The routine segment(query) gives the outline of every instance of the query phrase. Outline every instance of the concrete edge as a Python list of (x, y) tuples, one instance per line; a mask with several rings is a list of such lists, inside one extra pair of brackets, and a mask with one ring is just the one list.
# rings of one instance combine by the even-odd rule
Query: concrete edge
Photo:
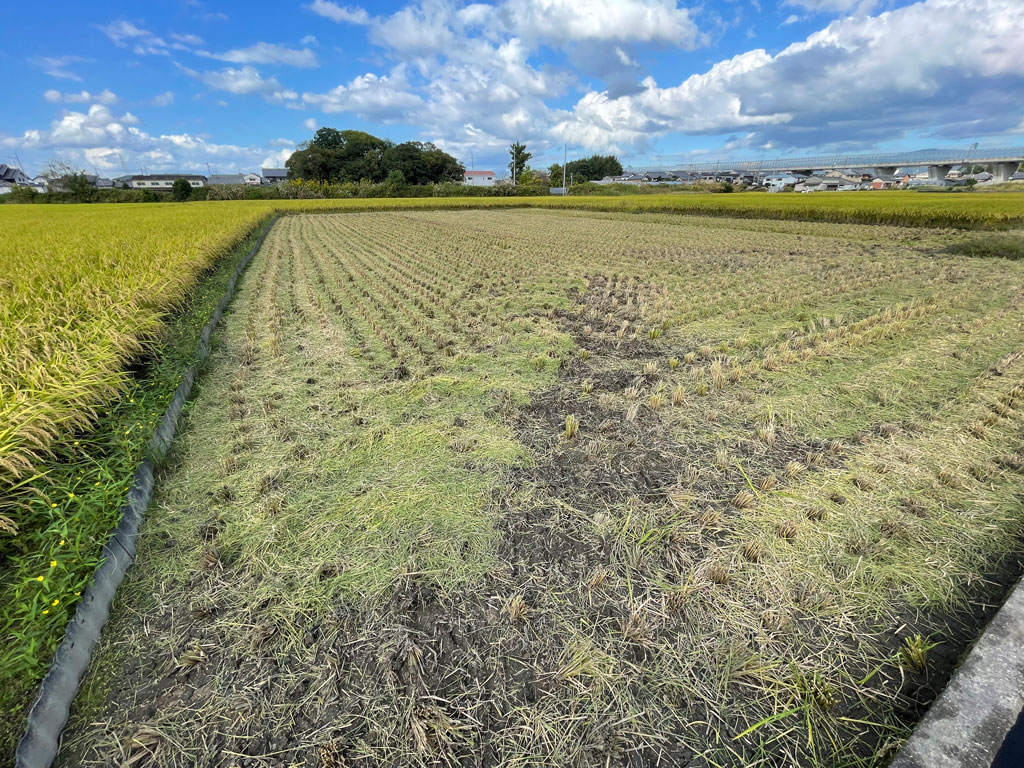
[(944, 690), (931, 705), (891, 764), (889, 768), (989, 768), (1024, 706), (1024, 580), (1018, 582), (1005, 602), (990, 622)]
[(28, 716), (26, 730), (18, 744), (15, 754), (15, 768), (49, 768), (58, 753), (62, 731), (69, 717), (70, 709), (110, 611), (116, 591), (134, 560), (139, 530), (154, 491), (155, 471), (168, 452), (182, 412), (194, 385), (199, 368), (210, 352), (210, 341), (213, 333), (234, 295), (240, 276), (258, 251), (280, 214), (275, 214), (269, 220), (254, 245), (236, 267), (221, 299), (201, 332), (193, 358), (148, 445), (147, 456), (137, 468), (123, 504), (119, 521), (103, 549), (101, 562), (83, 595), (55, 653), (50, 668), (41, 683), (37, 698)]

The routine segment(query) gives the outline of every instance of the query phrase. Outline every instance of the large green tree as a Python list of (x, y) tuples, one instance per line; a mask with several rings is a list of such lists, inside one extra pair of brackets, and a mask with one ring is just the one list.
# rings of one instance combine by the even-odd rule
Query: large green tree
[[(596, 181), (608, 176), (614, 176), (623, 174), (622, 165), (614, 155), (594, 155), (589, 157), (575, 160), (568, 162), (565, 167), (565, 173), (566, 183), (570, 183), (570, 176), (573, 182)], [(562, 165), (556, 163), (549, 167), (551, 183), (555, 185), (562, 185), (563, 171)]]
[(382, 166), (386, 175), (396, 171), (401, 172), (406, 183), (417, 185), (459, 180), (463, 178), (464, 166), (455, 159), (431, 143), (406, 142), (388, 148), (382, 155)]
[(390, 172), (399, 171), (407, 184), (423, 184), (462, 179), (463, 167), (457, 160), (430, 143), (408, 142), (397, 144), (361, 131), (345, 130), (323, 127), (316, 132), (313, 138), (294, 152), (286, 163), (290, 178), (336, 183), (361, 181), (382, 182), (387, 178), (396, 179)]
[(357, 182), (364, 179), (377, 182), (382, 181), (385, 175), (381, 163), (381, 158), (385, 150), (390, 146), (390, 142), (361, 131), (345, 130), (323, 127), (318, 130), (312, 140), (302, 145), (286, 162), (290, 177), (325, 182)]

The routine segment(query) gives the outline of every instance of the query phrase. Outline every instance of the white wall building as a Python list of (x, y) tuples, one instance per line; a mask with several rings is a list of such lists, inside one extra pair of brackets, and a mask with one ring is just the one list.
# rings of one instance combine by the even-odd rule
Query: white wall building
[(464, 180), (464, 184), (471, 186), (478, 186), (491, 187), (495, 185), (495, 172), (488, 170), (481, 171), (465, 171)]
[(202, 187), (206, 185), (206, 177), (200, 175), (178, 174), (156, 174), (154, 175), (135, 175), (131, 177), (130, 186), (137, 189), (170, 190), (177, 179), (182, 178), (186, 179), (192, 187)]

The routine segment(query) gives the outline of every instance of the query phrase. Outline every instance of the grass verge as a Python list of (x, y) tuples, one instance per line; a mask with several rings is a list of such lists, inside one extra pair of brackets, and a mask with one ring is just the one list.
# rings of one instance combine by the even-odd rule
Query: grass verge
[(18, 534), (6, 542), (0, 570), (0, 674), (0, 755), (12, 755), (37, 684), (42, 678), (81, 593), (98, 564), (100, 551), (114, 525), (134, 470), (145, 453), (147, 442), (191, 361), (200, 332), (223, 295), (233, 270), (258, 238), (260, 227), (223, 256), (186, 293), (142, 358), (136, 360), (125, 393), (109, 405), (92, 429), (63, 440), (52, 458), (40, 467), (34, 476), (20, 484), (5, 500), (19, 524)]

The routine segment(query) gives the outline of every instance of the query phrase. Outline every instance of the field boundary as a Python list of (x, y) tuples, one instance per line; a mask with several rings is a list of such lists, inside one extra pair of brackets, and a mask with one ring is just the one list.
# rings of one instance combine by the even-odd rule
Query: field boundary
[[(947, 228), (962, 230), (1006, 230), (1024, 226), (1024, 195), (1020, 195), (1020, 210), (1002, 213), (982, 213), (976, 210), (931, 208), (930, 202), (921, 208), (892, 206), (841, 207), (827, 198), (819, 200), (802, 195), (778, 201), (781, 205), (758, 204), (766, 195), (747, 193), (700, 196), (677, 193), (673, 196), (666, 195), (546, 197), (384, 198), (341, 198), (281, 199), (265, 201), (278, 213), (323, 213), (483, 209), (521, 209), (526, 208), (613, 213), (654, 213), (736, 219), (798, 221), (819, 223), (874, 225), (930, 229)], [(894, 199), (858, 197), (856, 201), (880, 203)]]
[(235, 268), (224, 294), (201, 332), (191, 364), (183, 376), (149, 443), (147, 454), (135, 471), (118, 524), (102, 550), (102, 561), (67, 627), (64, 638), (56, 650), (51, 666), (41, 683), (37, 699), (29, 713), (26, 730), (16, 749), (15, 768), (49, 768), (58, 753), (60, 736), (70, 714), (70, 709), (110, 611), (115, 594), (133, 561), (140, 527), (154, 491), (155, 471), (168, 453), (184, 407), (188, 400), (202, 364), (210, 354), (212, 334), (234, 296), (239, 278), (259, 250), (280, 214), (275, 214), (261, 224), (263, 231), (246, 255)]
[(992, 764), (1007, 734), (1013, 727), (1024, 704), (1024, 592), (1024, 581), (1019, 581), (1007, 599), (980, 636), (937, 699), (933, 702), (891, 764), (891, 768), (985, 768)]

